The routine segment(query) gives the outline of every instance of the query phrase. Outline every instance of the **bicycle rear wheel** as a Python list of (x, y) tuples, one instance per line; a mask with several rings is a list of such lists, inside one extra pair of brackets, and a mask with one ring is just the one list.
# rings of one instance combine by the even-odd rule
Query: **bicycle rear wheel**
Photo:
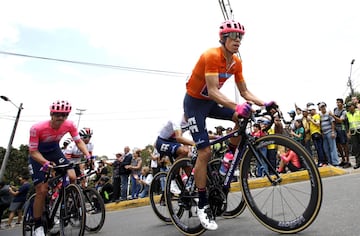
[(66, 187), (65, 192), (65, 206), (60, 211), (60, 232), (62, 236), (83, 236), (85, 228), (86, 220), (86, 211), (85, 204), (83, 196), (82, 191), (79, 186), (74, 184), (71, 184)]
[[(165, 188), (166, 187), (161, 185), (165, 185), (166, 175), (167, 177), (167, 172), (163, 171), (160, 171), (154, 176), (152, 181), (150, 185), (149, 194), (149, 195), (151, 206), (155, 214), (159, 219), (167, 224), (171, 224), (172, 223), (166, 206), (165, 199), (165, 195), (161, 187)], [(160, 185), (160, 189), (158, 188)]]
[(250, 211), (260, 223), (271, 230), (279, 233), (290, 234), (300, 232), (309, 226), (316, 218), (320, 210), (322, 201), (322, 184), (319, 172), (312, 158), (301, 144), (288, 137), (281, 135), (268, 135), (257, 140), (254, 146), (258, 154), (262, 148), (272, 144), (277, 150), (277, 158), (280, 159), (280, 156), (291, 151), (299, 158), (301, 165), (300, 171), (289, 168), (286, 173), (280, 175), (278, 179), (275, 174), (269, 176), (273, 181), (271, 183), (267, 176), (263, 177), (258, 174), (254, 174), (254, 169), (258, 169), (259, 165), (264, 165), (265, 161), (258, 161), (250, 147), (245, 153), (240, 166), (241, 170), (240, 172), (243, 195)]
[(33, 194), (26, 202), (24, 206), (24, 210), (22, 226), (22, 235), (25, 236), (32, 236), (34, 231), (35, 225), (33, 215), (33, 205), (35, 197), (35, 194)]
[[(181, 179), (181, 174), (184, 170), (188, 169), (192, 170), (193, 166), (190, 158), (183, 158), (176, 161), (171, 168), (168, 173), (166, 181), (165, 194), (166, 203), (169, 213), (171, 220), (176, 227), (179, 231), (186, 235), (199, 235), (205, 232), (205, 230), (200, 223), (197, 214), (197, 201), (198, 197), (197, 192), (193, 192), (185, 191), (184, 184)], [(181, 195), (175, 195), (170, 192), (170, 186), (173, 179), (176, 183), (181, 191)], [(179, 214), (180, 211), (183, 214)], [(192, 171), (188, 171), (189, 173)]]
[(105, 207), (104, 202), (102, 198), (98, 192), (95, 189), (91, 188), (84, 188), (83, 191), (85, 203), (86, 211), (86, 225), (85, 227), (86, 231), (93, 232), (95, 233), (100, 231), (104, 224), (105, 218)]

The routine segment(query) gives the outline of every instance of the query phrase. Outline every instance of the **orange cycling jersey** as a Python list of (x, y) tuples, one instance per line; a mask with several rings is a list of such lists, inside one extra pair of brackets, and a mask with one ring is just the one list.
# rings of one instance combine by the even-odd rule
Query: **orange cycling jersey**
[(233, 75), (234, 75), (236, 83), (244, 81), (242, 74), (242, 64), (240, 59), (234, 54), (233, 57), (232, 63), (227, 69), (226, 64), (226, 60), (221, 47), (216, 48), (212, 48), (203, 53), (194, 68), (192, 74), (190, 78), (186, 84), (187, 93), (194, 98), (210, 100), (205, 80), (205, 76), (210, 75), (217, 75), (219, 80), (219, 84), (218, 88), (220, 89), (226, 81), (228, 79)]

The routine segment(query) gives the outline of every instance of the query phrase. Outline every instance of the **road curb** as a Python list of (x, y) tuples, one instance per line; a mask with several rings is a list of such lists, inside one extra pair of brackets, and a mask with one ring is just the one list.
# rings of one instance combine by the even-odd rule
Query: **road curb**
[[(110, 203), (106, 204), (106, 211), (113, 211), (132, 208), (149, 205), (150, 201), (148, 197), (140, 199), (121, 201), (117, 203)], [(360, 170), (347, 171), (347, 170), (338, 167), (330, 166), (320, 167), (319, 170), (321, 177), (324, 178), (333, 176), (337, 176), (351, 173), (356, 172), (360, 172)], [(295, 182), (304, 180), (306, 178), (305, 171), (300, 171), (281, 175), (284, 183)], [(264, 179), (257, 179), (250, 183), (258, 188), (263, 187), (269, 184), (268, 179), (262, 178)], [(231, 191), (240, 191), (240, 182), (236, 182), (231, 184)]]

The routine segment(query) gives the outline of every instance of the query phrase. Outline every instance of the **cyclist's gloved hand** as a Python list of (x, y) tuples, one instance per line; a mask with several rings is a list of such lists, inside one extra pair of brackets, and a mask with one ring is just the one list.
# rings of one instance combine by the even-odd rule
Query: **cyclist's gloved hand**
[(277, 109), (278, 107), (278, 106), (275, 101), (271, 101), (269, 102), (265, 102), (264, 105), (266, 109), (267, 112), (270, 112), (272, 108), (273, 109)]
[(86, 157), (87, 161), (87, 162), (89, 165), (90, 170), (93, 170), (94, 168), (94, 161), (96, 157), (97, 156), (88, 156)]
[(47, 172), (49, 168), (52, 168), (52, 166), (50, 162), (48, 161), (46, 161), (40, 169), (40, 171)]
[(244, 117), (246, 118), (250, 116), (251, 112), (251, 105), (249, 103), (245, 102), (246, 103), (240, 104), (237, 105), (235, 110), (238, 114), (239, 116)]
[(88, 161), (93, 160), (97, 157), (95, 156), (86, 156), (86, 158)]

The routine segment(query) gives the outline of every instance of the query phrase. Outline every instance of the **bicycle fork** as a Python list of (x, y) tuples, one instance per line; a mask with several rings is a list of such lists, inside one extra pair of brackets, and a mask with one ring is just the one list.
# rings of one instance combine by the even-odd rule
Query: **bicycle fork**
[[(280, 183), (281, 183), (282, 179), (278, 172), (276, 170), (270, 162), (263, 154), (259, 149), (263, 147), (264, 145), (255, 148), (253, 144), (248, 143), (247, 145), (250, 150), (256, 159), (257, 162), (260, 163), (264, 163), (266, 164), (268, 168), (263, 168), (263, 171), (265, 175), (271, 183), (274, 186)], [(270, 170), (276, 177), (277, 178), (271, 178)]]

